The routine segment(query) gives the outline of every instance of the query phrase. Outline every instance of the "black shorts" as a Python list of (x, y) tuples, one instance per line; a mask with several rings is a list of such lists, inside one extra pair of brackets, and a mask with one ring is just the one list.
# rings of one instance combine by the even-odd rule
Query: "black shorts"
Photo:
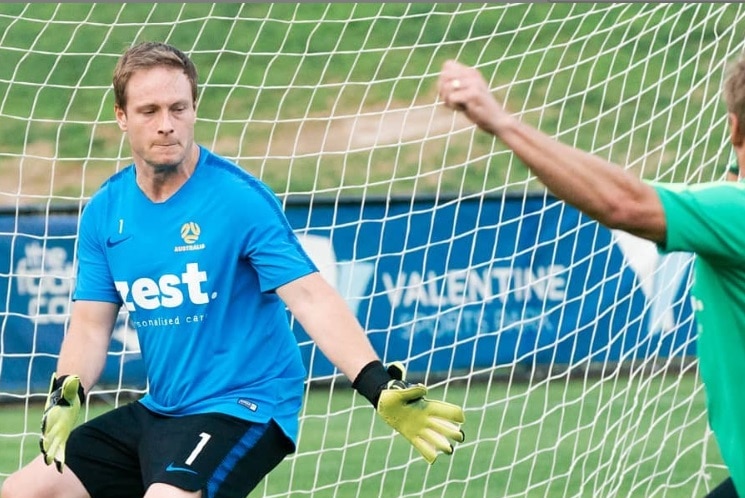
[(272, 420), (265, 424), (258, 424), (221, 414), (204, 414), (179, 417), (166, 417), (151, 412), (137, 401), (110, 411), (83, 424), (73, 431), (66, 445), (66, 464), (80, 480), (92, 498), (130, 498), (143, 496), (147, 488), (154, 483), (166, 483), (188, 491), (202, 490), (204, 497), (226, 497), (244, 498), (275, 467), (294, 449), (293, 443)]

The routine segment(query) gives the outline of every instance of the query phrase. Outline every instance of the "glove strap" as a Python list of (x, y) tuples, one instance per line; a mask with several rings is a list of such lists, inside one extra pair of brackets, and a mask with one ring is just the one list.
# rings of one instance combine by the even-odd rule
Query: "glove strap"
[[(58, 378), (57, 379), (56, 375), (51, 387), (51, 393), (61, 388), (64, 382), (68, 375), (63, 375)], [(81, 404), (81, 406), (85, 404), (85, 398), (86, 400), (84, 389), (81, 382), (78, 386), (78, 390), (77, 394)]]
[(356, 390), (363, 396), (370, 401), (375, 408), (377, 407), (381, 392), (392, 378), (390, 374), (379, 360), (374, 360), (366, 365), (357, 376), (352, 385), (352, 387)]

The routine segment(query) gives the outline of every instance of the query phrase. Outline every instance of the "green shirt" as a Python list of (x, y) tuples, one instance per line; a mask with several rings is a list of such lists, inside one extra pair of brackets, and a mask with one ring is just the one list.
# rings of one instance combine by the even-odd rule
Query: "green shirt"
[(692, 300), (697, 326), (697, 348), (701, 378), (705, 386), (709, 422), (717, 440), (724, 461), (728, 467), (738, 493), (745, 497), (745, 184), (737, 182), (715, 182), (690, 186), (653, 184), (659, 195), (665, 214), (667, 226), (666, 243), (659, 246), (662, 252), (684, 251), (695, 253)]

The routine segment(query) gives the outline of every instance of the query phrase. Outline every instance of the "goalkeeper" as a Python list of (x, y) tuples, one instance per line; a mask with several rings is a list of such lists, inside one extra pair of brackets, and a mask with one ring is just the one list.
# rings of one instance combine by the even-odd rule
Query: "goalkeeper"
[[(426, 399), (427, 387), (406, 383), (403, 366), (397, 362), (385, 369), (344, 299), (323, 279), (293, 233), (275, 195), (264, 184), (234, 164), (194, 142), (198, 76), (192, 61), (181, 51), (164, 43), (146, 42), (129, 48), (114, 69), (115, 117), (131, 148), (134, 163), (108, 179), (83, 210), (78, 237), (78, 271), (69, 326), (61, 349), (42, 422), (41, 455), (5, 481), (1, 497), (244, 497), (295, 448), (306, 372), (285, 310), (289, 310), (328, 358), (376, 408), (382, 418), (411, 442), (429, 464), (439, 453), (453, 453), (452, 442), (462, 441), (463, 410), (456, 405)], [(73, 429), (86, 395), (102, 372), (112, 330), (121, 306), (126, 307), (138, 335), (148, 377), (148, 392), (141, 400), (116, 408)]]
[[(662, 252), (682, 251), (695, 253), (693, 295), (698, 331), (697, 344), (701, 377), (706, 389), (709, 421), (731, 476), (710, 493), (710, 498), (745, 496), (745, 397), (742, 390), (742, 380), (745, 376), (745, 228), (741, 222), (745, 217), (745, 185), (741, 182), (714, 182), (691, 186), (647, 183), (623, 168), (585, 152), (562, 144), (514, 117), (495, 99), (480, 72), (455, 61), (447, 61), (444, 65), (438, 83), (440, 99), (448, 106), (462, 112), (482, 130), (495, 136), (519, 157), (553, 194), (610, 228), (623, 230), (656, 243)], [(723, 93), (728, 115), (730, 136), (740, 173), (745, 165), (745, 58), (733, 65), (724, 85)]]

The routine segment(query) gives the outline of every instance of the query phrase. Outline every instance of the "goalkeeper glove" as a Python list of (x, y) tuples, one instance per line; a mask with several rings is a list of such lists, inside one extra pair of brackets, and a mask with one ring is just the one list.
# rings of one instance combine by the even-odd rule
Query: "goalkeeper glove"
[(459, 406), (445, 402), (430, 400), (425, 397), (428, 390), (423, 384), (413, 384), (405, 381), (405, 367), (399, 362), (392, 363), (386, 370), (380, 361), (373, 361), (364, 367), (355, 380), (352, 386), (372, 403), (383, 420), (407, 439), (429, 464), (435, 463), (438, 450), (447, 454), (453, 454), (453, 447), (450, 441), (463, 442), (465, 437), (463, 432), (458, 426), (465, 421), (463, 410)]
[(81, 406), (84, 402), (85, 398), (84, 390), (81, 384), (80, 378), (76, 375), (64, 375), (58, 378), (53, 373), (51, 381), (49, 393), (44, 412), (42, 417), (40, 447), (46, 464), (50, 465), (53, 460), (57, 469), (61, 474), (64, 463), (66, 442), (76, 422)]

